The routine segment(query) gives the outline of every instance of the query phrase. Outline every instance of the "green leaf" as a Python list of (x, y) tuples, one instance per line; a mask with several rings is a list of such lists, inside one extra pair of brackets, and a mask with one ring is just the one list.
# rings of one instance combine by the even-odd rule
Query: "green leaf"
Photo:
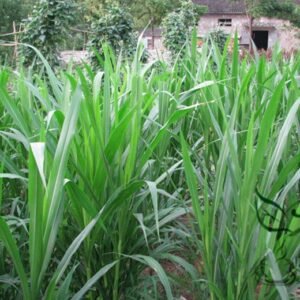
[(5, 221), (1, 216), (0, 218), (0, 240), (2, 240), (12, 259), (15, 267), (20, 279), (22, 288), (23, 296), (25, 300), (30, 300), (31, 298), (29, 289), (28, 284), (28, 279), (25, 272), (24, 267), (22, 263), (20, 253), (15, 240), (10, 230)]
[(71, 299), (72, 300), (80, 300), (98, 280), (102, 277), (111, 269), (116, 265), (117, 261), (115, 261), (105, 266), (98, 271), (94, 276), (89, 279), (86, 283)]
[(129, 256), (126, 256), (134, 260), (136, 260), (142, 263), (147, 265), (155, 271), (159, 278), (165, 290), (166, 294), (166, 298), (169, 300), (173, 300), (174, 298), (172, 294), (172, 292), (169, 280), (165, 272), (159, 263), (153, 258), (149, 256), (141, 255), (133, 255)]

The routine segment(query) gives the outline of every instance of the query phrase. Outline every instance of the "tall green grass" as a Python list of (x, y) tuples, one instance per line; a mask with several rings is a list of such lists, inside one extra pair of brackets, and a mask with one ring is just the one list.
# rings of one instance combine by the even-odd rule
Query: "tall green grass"
[[(295, 284), (286, 280), (284, 275), (290, 273), (289, 266), (298, 267), (299, 249), (297, 239), (299, 204), (299, 107), (300, 103), (299, 78), (300, 59), (296, 56), (286, 61), (278, 49), (271, 60), (257, 56), (240, 60), (236, 42), (232, 54), (226, 49), (221, 54), (216, 46), (205, 46), (198, 51), (195, 37), (185, 55), (171, 66), (164, 62), (140, 63), (143, 49), (140, 44), (132, 62), (125, 62), (115, 56), (108, 47), (104, 49), (105, 58), (99, 71), (95, 71), (87, 64), (56, 75), (40, 54), (47, 72), (47, 79), (40, 78), (26, 70), (12, 71), (3, 68), (0, 73), (0, 116), (1, 120), (0, 179), (0, 253), (0, 292), (2, 297), (32, 299), (177, 299), (187, 288), (196, 298), (225, 299), (286, 299), (295, 288)], [(182, 270), (179, 276), (172, 270), (177, 266)], [(283, 226), (287, 230), (271, 231)], [(267, 285), (266, 280), (278, 283)], [(170, 271), (165, 264), (173, 266)]]
[[(192, 132), (181, 136), (181, 141), (185, 172), (199, 234), (195, 238), (204, 266), (210, 299), (275, 299), (278, 295), (283, 299), (288, 299), (295, 285), (284, 285), (284, 277), (288, 272), (288, 267), (299, 268), (299, 245), (296, 241), (300, 223), (299, 217), (288, 212), (283, 219), (281, 213), (286, 212), (293, 207), (299, 210), (299, 143), (299, 56), (285, 62), (280, 52), (275, 53), (272, 61), (267, 61), (265, 57), (256, 57), (250, 61), (239, 61), (238, 47), (236, 41), (229, 66), (227, 49), (222, 57), (214, 49), (211, 54), (218, 68), (213, 69), (207, 68), (204, 75), (199, 65), (198, 72), (206, 78), (214, 79), (216, 85), (201, 91), (200, 96), (205, 101), (217, 100), (215, 105), (205, 106), (195, 113), (193, 128), (197, 128), (197, 134)], [(203, 137), (202, 143), (190, 150), (186, 140), (192, 146), (197, 143), (199, 136)], [(264, 284), (268, 275), (275, 284)], [(292, 223), (295, 227), (290, 231), (286, 231)], [(264, 210), (264, 218), (257, 217)], [(258, 220), (270, 225), (264, 227)], [(275, 228), (284, 228), (283, 233)]]

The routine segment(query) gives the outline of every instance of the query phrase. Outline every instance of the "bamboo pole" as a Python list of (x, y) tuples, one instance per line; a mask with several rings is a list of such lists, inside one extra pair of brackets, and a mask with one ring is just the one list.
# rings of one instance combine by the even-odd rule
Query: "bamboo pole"
[(0, 37), (10, 36), (13, 35), (20, 34), (25, 32), (25, 30), (18, 30), (20, 31), (10, 33), (0, 34)]
[(14, 42), (12, 43), (0, 43), (0, 46), (9, 47), (15, 47), (15, 43)]

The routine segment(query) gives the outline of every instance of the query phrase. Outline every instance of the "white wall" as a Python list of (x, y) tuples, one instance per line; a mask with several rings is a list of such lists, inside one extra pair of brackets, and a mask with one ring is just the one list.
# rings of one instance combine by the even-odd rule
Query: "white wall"
[[(249, 38), (249, 30), (245, 27), (242, 25), (248, 23), (248, 20), (246, 15), (236, 15), (232, 14), (232, 15), (228, 14), (222, 15), (217, 15), (209, 14), (211, 15), (206, 15), (202, 16), (199, 22), (198, 26), (199, 36), (203, 37), (212, 31), (219, 27), (219, 28), (221, 28), (225, 32), (234, 36), (234, 35), (236, 31), (240, 39), (240, 43), (243, 44), (248, 44)], [(230, 27), (224, 26), (220, 27), (219, 26), (218, 23), (218, 19), (232, 19), (232, 26)]]
[[(199, 36), (203, 37), (212, 31), (219, 27), (227, 33), (233, 35), (237, 32), (240, 39), (240, 45), (249, 45), (249, 21), (246, 15), (237, 15), (233, 14), (217, 15), (210, 14), (208, 15), (204, 15), (199, 22), (198, 26)], [(288, 51), (295, 49), (300, 49), (300, 30), (291, 27), (290, 22), (277, 19), (265, 18), (261, 18), (259, 19), (255, 19), (254, 24), (253, 30), (265, 30), (269, 31), (269, 37), (268, 44), (270, 48), (274, 46), (278, 42), (282, 48)], [(232, 26), (230, 27), (223, 26), (221, 27), (218, 26), (218, 19), (232, 19)]]

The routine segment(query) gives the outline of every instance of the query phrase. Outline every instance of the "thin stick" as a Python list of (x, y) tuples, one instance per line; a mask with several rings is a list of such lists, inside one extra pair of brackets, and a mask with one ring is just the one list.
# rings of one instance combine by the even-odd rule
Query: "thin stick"
[(25, 30), (21, 30), (23, 31), (14, 32), (10, 33), (0, 34), (0, 37), (4, 36), (8, 36), (20, 34), (25, 32)]
[(15, 47), (16, 46), (14, 42), (12, 43), (0, 43), (0, 46)]
[(16, 25), (14, 20), (13, 23), (13, 27), (14, 39), (15, 45), (14, 50), (14, 54), (13, 56), (16, 61), (18, 60), (18, 40), (16, 32), (17, 32), (16, 29)]
[(72, 31), (86, 33), (95, 33), (92, 31), (85, 30), (74, 28), (73, 27), (69, 29)]

